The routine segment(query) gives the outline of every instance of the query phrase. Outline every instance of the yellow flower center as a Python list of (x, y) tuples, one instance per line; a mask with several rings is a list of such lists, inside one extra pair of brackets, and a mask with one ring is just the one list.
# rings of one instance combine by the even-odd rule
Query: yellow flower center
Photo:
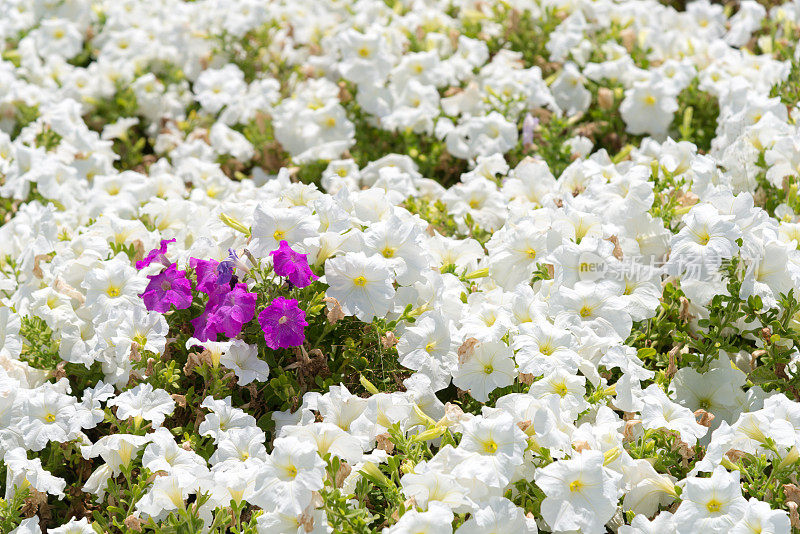
[(344, 177), (348, 174), (346, 169), (345, 168), (342, 168), (338, 169), (337, 173), (340, 177)]
[(287, 476), (290, 478), (294, 479), (297, 475), (297, 469), (294, 465), (287, 467), (286, 472)]
[(493, 440), (491, 439), (485, 443), (484, 446), (485, 452), (492, 454), (493, 454), (497, 451), (498, 447), (497, 443)]
[(434, 341), (432, 341), (425, 346), (425, 350), (429, 353), (433, 351), (434, 350), (436, 346), (436, 342)]
[(387, 258), (391, 258), (395, 255), (396, 249), (388, 246), (382, 250), (382, 255)]
[(354, 284), (359, 287), (363, 287), (367, 284), (367, 279), (363, 276), (357, 276), (353, 281)]
[(286, 316), (282, 316), (278, 321), (279, 325), (280, 323), (281, 325), (286, 323), (288, 319)]
[(572, 482), (571, 482), (569, 486), (570, 491), (573, 492), (577, 492), (582, 490), (583, 484), (580, 480), (576, 480)]
[(645, 103), (649, 106), (653, 106), (656, 102), (656, 99), (652, 95), (648, 95), (645, 99)]
[(333, 117), (328, 117), (325, 121), (325, 126), (328, 128), (332, 128), (336, 126), (336, 119)]
[(554, 383), (553, 388), (554, 392), (558, 394), (559, 396), (564, 397), (568, 393), (568, 389), (565, 383), (561, 382), (563, 383), (555, 384)]
[(488, 364), (484, 366), (484, 373), (488, 375), (493, 373), (493, 366), (489, 364)]
[(635, 288), (636, 287), (629, 282), (626, 282), (626, 285), (623, 294), (626, 295), (630, 295), (634, 292)]
[(722, 504), (722, 503), (715, 499), (711, 499), (706, 505), (707, 509), (710, 513), (715, 513), (720, 511)]
[(44, 418), (45, 421), (49, 423), (51, 423), (55, 422), (56, 418), (55, 414), (51, 413), (47, 413)]
[(535, 259), (536, 257), (536, 252), (534, 249), (530, 248), (528, 250), (527, 248), (526, 255), (531, 259)]
[(363, 58), (366, 58), (370, 56), (370, 51), (366, 46), (362, 46), (358, 51), (359, 56)]
[(276, 230), (273, 234), (273, 238), (277, 241), (282, 241), (285, 237), (285, 232), (281, 230)]
[(120, 296), (120, 288), (112, 285), (108, 287), (107, 291), (107, 295), (112, 298), (115, 298)]
[(592, 312), (591, 308), (587, 305), (585, 305), (580, 309), (579, 314), (582, 318), (586, 318), (592, 315)]

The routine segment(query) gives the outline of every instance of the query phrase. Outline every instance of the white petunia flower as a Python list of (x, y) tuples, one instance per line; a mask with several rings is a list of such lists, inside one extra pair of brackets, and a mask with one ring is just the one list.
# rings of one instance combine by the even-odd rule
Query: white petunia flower
[(472, 397), (482, 402), (486, 402), (491, 392), (498, 388), (505, 387), (512, 384), (517, 374), (516, 366), (513, 359), (513, 352), (508, 346), (501, 342), (481, 342), (474, 346), (468, 358), (453, 372), (453, 384), (464, 390), (469, 390)]
[(720, 466), (715, 469), (710, 478), (703, 478), (691, 477), (686, 479), (686, 484), (681, 496), (682, 501), (674, 516), (676, 526), (679, 532), (690, 531), (700, 531), (712, 534), (720, 534), (729, 532), (734, 524), (744, 517), (747, 510), (747, 502), (742, 495), (738, 471), (728, 472), (724, 467)]
[(535, 482), (547, 496), (541, 504), (542, 516), (549, 526), (556, 531), (579, 530), (587, 534), (600, 534), (605, 532), (605, 524), (616, 512), (618, 498), (622, 492), (619, 484), (623, 476), (603, 466), (604, 454), (595, 450), (587, 450), (568, 460), (559, 460), (536, 471)]
[(163, 389), (154, 389), (149, 383), (142, 383), (132, 389), (123, 392), (115, 398), (108, 401), (108, 406), (117, 406), (117, 418), (124, 421), (131, 416), (138, 425), (143, 419), (151, 422), (154, 429), (162, 425), (167, 415), (171, 414), (175, 408), (175, 402), (169, 394)]
[(326, 295), (337, 299), (345, 314), (354, 315), (363, 321), (368, 322), (375, 317), (383, 317), (390, 309), (395, 292), (392, 282), (393, 277), (387, 262), (380, 256), (375, 255), (367, 257), (363, 252), (350, 253), (327, 260), (325, 264), (325, 274), (326, 282), (329, 286)]
[(232, 370), (238, 378), (237, 385), (244, 386), (254, 381), (265, 382), (269, 376), (269, 364), (258, 357), (258, 347), (255, 345), (249, 345), (242, 340), (234, 339), (229, 349), (220, 357), (220, 364)]

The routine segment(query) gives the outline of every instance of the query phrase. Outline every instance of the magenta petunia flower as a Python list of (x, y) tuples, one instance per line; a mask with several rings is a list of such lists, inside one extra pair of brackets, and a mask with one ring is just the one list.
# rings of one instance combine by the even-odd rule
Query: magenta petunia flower
[(194, 329), (194, 337), (201, 341), (217, 341), (217, 337), (220, 332), (217, 327), (217, 323), (213, 320), (213, 316), (207, 308), (202, 314), (190, 321)]
[(306, 255), (295, 252), (285, 240), (280, 242), (279, 248), (269, 253), (273, 259), (274, 270), (277, 275), (287, 278), (292, 284), (300, 288), (306, 287), (314, 280), (318, 278), (311, 270), (308, 264)]
[(264, 333), (266, 345), (273, 350), (280, 348), (299, 346), (305, 341), (304, 329), (308, 324), (305, 319), (306, 315), (304, 311), (298, 307), (298, 301), (294, 299), (287, 299), (278, 297), (258, 315), (258, 321)]
[(194, 270), (197, 277), (197, 285), (196, 289), (209, 295), (214, 292), (217, 287), (219, 287), (217, 270), (219, 262), (215, 260), (203, 260), (191, 257), (189, 261), (189, 265)]
[(150, 281), (144, 291), (140, 296), (148, 310), (164, 313), (169, 311), (171, 304), (177, 309), (186, 309), (191, 305), (192, 301), (191, 283), (186, 276), (186, 272), (176, 268), (176, 264), (171, 264), (168, 268), (155, 275), (151, 275), (147, 277)]
[(140, 270), (148, 266), (157, 260), (161, 262), (166, 266), (169, 266), (169, 262), (165, 256), (168, 244), (176, 242), (175, 238), (168, 240), (161, 240), (159, 247), (148, 252), (145, 258), (135, 263), (136, 269)]
[(202, 341), (212, 340), (216, 342), (218, 334), (223, 334), (230, 338), (237, 336), (241, 331), (244, 325), (254, 317), (257, 294), (248, 292), (245, 283), (239, 283), (232, 289), (225, 285), (219, 285), (211, 294), (205, 310), (201, 315), (191, 321), (195, 329), (195, 337)]

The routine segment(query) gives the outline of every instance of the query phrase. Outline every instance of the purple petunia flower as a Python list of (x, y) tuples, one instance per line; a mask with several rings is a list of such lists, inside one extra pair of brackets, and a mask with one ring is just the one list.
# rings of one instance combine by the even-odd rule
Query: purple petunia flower
[(298, 253), (291, 248), (286, 240), (281, 241), (278, 249), (269, 253), (273, 259), (274, 270), (277, 275), (287, 278), (294, 285), (300, 288), (306, 287), (314, 280), (318, 278), (311, 270), (308, 264), (306, 255)]
[(287, 299), (278, 297), (258, 315), (258, 321), (262, 328), (267, 346), (272, 349), (300, 346), (305, 340), (304, 328), (309, 324), (305, 321), (306, 313), (298, 307), (298, 301), (294, 299)]
[(155, 275), (151, 275), (147, 277), (150, 281), (144, 291), (140, 296), (148, 310), (164, 313), (169, 311), (171, 304), (177, 309), (186, 309), (191, 305), (192, 301), (191, 283), (186, 276), (186, 272), (176, 268), (176, 264), (171, 264), (168, 268)]
[(221, 285), (230, 283), (230, 281), (234, 275), (234, 271), (237, 266), (241, 265), (239, 258), (235, 251), (229, 248), (229, 254), (228, 258), (219, 263), (216, 268), (217, 276), (217, 283)]
[(232, 290), (226, 285), (219, 285), (211, 294), (205, 310), (201, 315), (191, 321), (195, 329), (195, 337), (202, 341), (212, 340), (216, 342), (218, 334), (223, 334), (230, 338), (237, 336), (241, 331), (244, 325), (254, 317), (257, 294), (248, 292), (245, 283), (237, 283)]
[(136, 269), (140, 270), (148, 266), (155, 261), (160, 261), (166, 266), (170, 266), (170, 263), (165, 256), (168, 244), (176, 242), (175, 238), (168, 240), (161, 240), (159, 248), (154, 249), (148, 252), (147, 256), (140, 261), (136, 262)]
[(215, 260), (203, 260), (191, 257), (189, 261), (189, 265), (194, 270), (197, 277), (197, 290), (210, 295), (219, 286), (218, 281), (218, 275), (217, 270), (219, 262)]
[(213, 319), (213, 315), (207, 310), (200, 315), (190, 321), (194, 329), (194, 337), (201, 341), (217, 341), (217, 337), (220, 332), (217, 328), (217, 324)]

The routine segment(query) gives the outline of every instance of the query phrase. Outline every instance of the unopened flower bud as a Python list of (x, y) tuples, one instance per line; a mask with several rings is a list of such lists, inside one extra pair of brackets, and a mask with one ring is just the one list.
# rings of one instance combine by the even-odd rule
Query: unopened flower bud
[(366, 378), (362, 374), (359, 379), (361, 384), (370, 394), (375, 395), (379, 393), (378, 389)]
[(781, 461), (777, 467), (777, 471), (793, 465), (800, 459), (800, 452), (797, 447), (798, 446), (793, 446), (787, 454)]
[(439, 437), (444, 433), (445, 429), (444, 427), (436, 426), (420, 433), (416, 435), (413, 439), (420, 442), (427, 441), (435, 439)]

